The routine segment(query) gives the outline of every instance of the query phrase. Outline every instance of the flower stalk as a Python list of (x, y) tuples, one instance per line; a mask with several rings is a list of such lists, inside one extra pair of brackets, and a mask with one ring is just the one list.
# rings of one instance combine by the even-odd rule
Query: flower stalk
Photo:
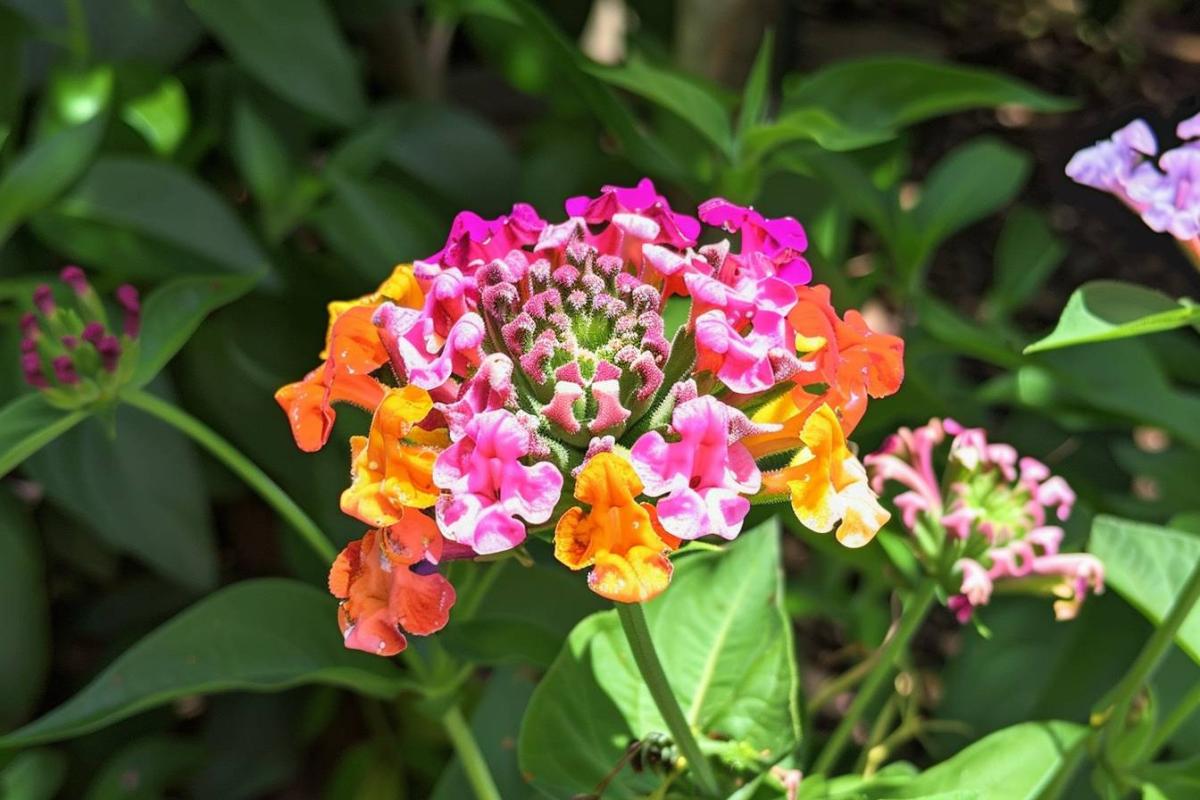
[(706, 795), (716, 797), (720, 792), (716, 777), (709, 762), (704, 756), (670, 685), (654, 645), (641, 604), (633, 603), (615, 603), (617, 611), (624, 632), (643, 680), (649, 691), (674, 741), (684, 756), (699, 785)]
[(442, 724), (452, 743), (477, 800), (503, 800), (477, 742), (459, 707), (455, 704), (442, 716)]

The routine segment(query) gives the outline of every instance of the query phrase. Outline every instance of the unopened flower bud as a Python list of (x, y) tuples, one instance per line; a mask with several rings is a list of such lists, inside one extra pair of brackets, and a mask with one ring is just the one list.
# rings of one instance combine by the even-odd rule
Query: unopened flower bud
[(65, 385), (74, 385), (78, 383), (79, 378), (72, 360), (67, 354), (53, 358), (52, 365), (55, 375), (57, 381)]
[(91, 288), (89, 283), (83, 270), (77, 266), (72, 265), (64, 267), (60, 273), (61, 280), (69, 286), (77, 296), (83, 296), (90, 292)]
[(115, 336), (109, 335), (103, 338), (97, 346), (97, 350), (100, 356), (102, 365), (105, 370), (109, 372), (115, 371), (121, 354), (121, 346), (119, 341)]
[(33, 295), (33, 302), (40, 313), (44, 316), (49, 316), (54, 313), (56, 307), (51, 287), (46, 284), (41, 284), (35, 288)]
[(105, 334), (104, 326), (98, 322), (90, 322), (84, 328), (82, 335), (83, 340), (88, 342), (98, 347)]
[(116, 298), (125, 313), (123, 331), (126, 336), (133, 338), (137, 336), (140, 329), (140, 301), (139, 294), (136, 288), (129, 284), (123, 284), (116, 289)]
[(79, 344), (79, 339), (75, 336), (71, 335), (67, 335), (62, 337), (60, 341), (65, 348), (69, 350), (73, 350), (77, 348)]
[(19, 323), (20, 332), (25, 337), (32, 337), (38, 328), (38, 322), (36, 314), (32, 312), (27, 312), (21, 315)]

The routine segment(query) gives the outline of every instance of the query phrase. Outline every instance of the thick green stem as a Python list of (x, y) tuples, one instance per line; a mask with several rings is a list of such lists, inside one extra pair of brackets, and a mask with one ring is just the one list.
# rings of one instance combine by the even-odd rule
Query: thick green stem
[(442, 716), (442, 723), (452, 743), (477, 800), (503, 800), (495, 783), (485, 759), (466, 720), (457, 705), (452, 708)]
[(140, 390), (132, 390), (122, 394), (123, 401), (163, 421), (187, 435), (225, 465), (249, 485), (297, 531), (301, 537), (324, 562), (331, 562), (336, 555), (336, 549), (313, 520), (277, 484), (249, 459), (209, 427), (180, 408), (156, 396)]
[(675, 743), (679, 748), (705, 794), (714, 797), (719, 795), (719, 786), (710, 763), (704, 756), (669, 683), (653, 643), (642, 606), (638, 604), (616, 603), (618, 616), (642, 677)]
[(904, 608), (894, 633), (883, 643), (875, 665), (855, 697), (849, 709), (820, 753), (813, 766), (813, 773), (827, 775), (839, 759), (858, 720), (874, 700), (882, 687), (891, 676), (897, 662), (926, 615), (934, 600), (936, 585), (932, 580), (926, 580), (918, 588)]
[(1093, 724), (1101, 727), (1101, 734), (1106, 751), (1110, 750), (1119, 732), (1125, 726), (1129, 711), (1136, 696), (1153, 676), (1168, 652), (1180, 628), (1200, 598), (1200, 562), (1198, 562), (1164, 620), (1144, 646), (1133, 664), (1121, 680), (1093, 712)]

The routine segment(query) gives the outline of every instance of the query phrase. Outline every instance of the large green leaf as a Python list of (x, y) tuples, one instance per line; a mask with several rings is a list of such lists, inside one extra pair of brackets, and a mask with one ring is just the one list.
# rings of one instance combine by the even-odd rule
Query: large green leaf
[(59, 791), (66, 777), (67, 763), (65, 756), (61, 753), (44, 749), (39, 749), (18, 754), (0, 770), (0, 797), (15, 800), (51, 800), (59, 795)]
[(0, 476), (5, 475), (43, 447), (82, 421), (88, 415), (81, 411), (65, 411), (51, 405), (37, 392), (20, 396), (0, 409)]
[(253, 287), (255, 280), (252, 276), (198, 276), (180, 278), (157, 288), (147, 297), (142, 310), (142, 323), (138, 341), (138, 362), (131, 380), (131, 386), (141, 387), (150, 382), (183, 346), (210, 312), (239, 298)]
[(86, 264), (104, 267), (119, 275), (154, 278), (190, 273), (237, 272), (262, 276), (269, 267), (266, 255), (223, 199), (190, 174), (171, 164), (145, 159), (112, 156), (99, 159), (66, 196), (33, 220), (36, 233), (50, 246)]
[(40, 695), (49, 661), (49, 613), (44, 568), (36, 536), (26, 511), (7, 490), (0, 488), (0, 607), (5, 611), (0, 616), (0, 640), (10, 644), (0, 649), (0, 730), (6, 730), (23, 721), (34, 708)]
[[(1200, 537), (1185, 532), (1103, 515), (1094, 520), (1088, 549), (1104, 562), (1106, 583), (1156, 625), (1164, 619), (1200, 558)], [(1180, 628), (1176, 641), (1192, 658), (1200, 662), (1200, 609), (1193, 609)]]
[[(780, 606), (782, 596), (778, 526), (772, 521), (744, 533), (723, 552), (691, 555), (680, 558), (671, 587), (646, 607), (649, 626), (667, 674), (685, 715), (704, 738), (743, 744), (769, 764), (791, 750), (798, 740), (797, 684), (789, 623)], [(590, 791), (619, 761), (630, 742), (667, 729), (640, 676), (614, 610), (589, 616), (572, 632), (562, 652), (536, 690), (522, 725), (519, 746), (521, 768), (538, 786), (555, 797)], [(650, 774), (635, 775), (625, 769), (613, 784), (614, 797), (652, 789), (658, 781)]]
[(1007, 216), (996, 248), (994, 278), (986, 299), (987, 312), (993, 317), (1006, 315), (1015, 311), (1039, 289), (1066, 255), (1067, 247), (1050, 227), (1044, 214), (1025, 206), (1016, 206)]
[(244, 69), (278, 94), (313, 114), (346, 126), (354, 124), (365, 112), (366, 102), (354, 58), (338, 29), (336, 21), (323, 0), (258, 0), (249, 3), (238, 0), (188, 0), (188, 4)]
[(107, 120), (106, 114), (99, 114), (82, 124), (68, 128), (31, 145), (0, 178), (0, 245), (6, 240), (13, 229), (27, 217), (52, 201), (80, 177), (91, 161), (103, 136)]
[(926, 119), (974, 108), (1016, 105), (1044, 112), (1066, 111), (1075, 106), (1073, 101), (1050, 95), (1020, 82), (991, 71), (905, 57), (873, 57), (864, 59), (843, 61), (810, 75), (796, 77), (785, 84), (782, 121), (799, 114), (822, 119), (824, 124), (814, 127), (810, 136), (825, 148), (835, 150), (850, 149), (895, 137), (904, 127)]
[(1082, 746), (1089, 730), (1086, 726), (1062, 721), (1026, 722), (994, 733), (971, 745), (949, 759), (929, 769), (901, 787), (890, 789), (884, 796), (891, 798), (927, 798), (960, 793), (963, 798), (975, 797), (979, 800), (1037, 800), (1065, 769), (1070, 769), (1082, 752)]
[(393, 662), (345, 649), (336, 626), (336, 602), (321, 590), (293, 580), (270, 578), (241, 582), (212, 594), (166, 623), (126, 651), (75, 696), (41, 718), (0, 739), (0, 748), (14, 748), (78, 736), (183, 696), (233, 691), (277, 691), (304, 684), (322, 684), (341, 687), (378, 698), (392, 698), (406, 687), (407, 679)]
[(1158, 291), (1122, 281), (1101, 280), (1086, 283), (1073, 292), (1053, 332), (1025, 349), (1027, 353), (1149, 334), (1200, 323), (1200, 306), (1188, 299), (1176, 300)]
[(217, 564), (209, 499), (196, 454), (190, 442), (180, 433), (163, 422), (123, 405), (116, 410), (116, 437), (96, 418), (70, 432), (29, 460), (25, 469), (41, 483), (48, 497), (73, 519), (96, 532), (110, 546), (134, 556), (182, 586), (198, 591), (211, 588), (217, 581)]
[(84, 800), (149, 800), (172, 795), (168, 790), (185, 775), (197, 769), (205, 761), (205, 750), (201, 743), (173, 736), (157, 735), (137, 740), (123, 747), (103, 765), (90, 785)]

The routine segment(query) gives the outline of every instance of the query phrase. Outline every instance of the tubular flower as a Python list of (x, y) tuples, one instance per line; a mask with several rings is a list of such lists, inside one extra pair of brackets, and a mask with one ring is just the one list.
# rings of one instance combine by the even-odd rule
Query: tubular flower
[(588, 577), (589, 585), (597, 594), (619, 602), (644, 602), (661, 593), (669, 583), (673, 567), (665, 554), (679, 546), (679, 539), (661, 529), (654, 506), (634, 500), (644, 488), (632, 466), (622, 457), (612, 452), (601, 452), (592, 457), (578, 475), (573, 496), (591, 507), (587, 512), (577, 505), (567, 510), (557, 523), (554, 536), (556, 558), (574, 570), (593, 567)]
[[(738, 238), (701, 246), (702, 221), (674, 210), (648, 179), (631, 188), (606, 186), (598, 196), (568, 199), (566, 220), (549, 223), (527, 204), (491, 221), (467, 211), (456, 216), (443, 249), (393, 273), (375, 293), (333, 305), (323, 365), (277, 394), (302, 449), (316, 450), (328, 439), (336, 401), (352, 401), (374, 413), (369, 434), (352, 439), (352, 484), (343, 495), (343, 511), (383, 531), (424, 518), (459, 555), (495, 555), (517, 549), (531, 536), (554, 534), (556, 557), (572, 569), (591, 568), (589, 584), (599, 594), (625, 602), (644, 601), (666, 588), (672, 571), (666, 555), (684, 539), (739, 536), (753, 496), (794, 492), (783, 479), (768, 487), (755, 458), (784, 451), (797, 453), (793, 479), (800, 485), (810, 473), (825, 482), (825, 491), (794, 490), (800, 517), (829, 529), (837, 519), (843, 542), (866, 542), (879, 518), (835, 415), (860, 415), (866, 398), (892, 391), (899, 380), (899, 349), (848, 318), (827, 340), (837, 345), (837, 362), (814, 361), (810, 345), (798, 352), (794, 313), (810, 276), (803, 228), (792, 218), (773, 219), (717, 198), (700, 206), (703, 221)], [(685, 325), (669, 333), (663, 314), (668, 298), (691, 304)], [(823, 405), (796, 391), (831, 378), (842, 381)]]
[[(889, 481), (905, 487), (893, 500), (905, 527), (913, 534), (916, 553), (927, 565), (953, 563), (952, 571), (940, 577), (951, 591), (947, 604), (962, 622), (968, 621), (976, 608), (988, 603), (997, 580), (1052, 593), (1056, 615), (1060, 620), (1074, 617), (1088, 592), (1103, 592), (1104, 572), (1102, 563), (1092, 555), (1059, 552), (1064, 530), (1047, 522), (1067, 520), (1076, 497), (1065, 481), (1036, 459), (1020, 457), (1010, 445), (989, 442), (983, 429), (967, 429), (952, 420), (934, 420), (915, 430), (902, 428), (865, 460), (875, 492), (882, 492)], [(935, 469), (935, 450), (952, 436), (941, 477)]]

